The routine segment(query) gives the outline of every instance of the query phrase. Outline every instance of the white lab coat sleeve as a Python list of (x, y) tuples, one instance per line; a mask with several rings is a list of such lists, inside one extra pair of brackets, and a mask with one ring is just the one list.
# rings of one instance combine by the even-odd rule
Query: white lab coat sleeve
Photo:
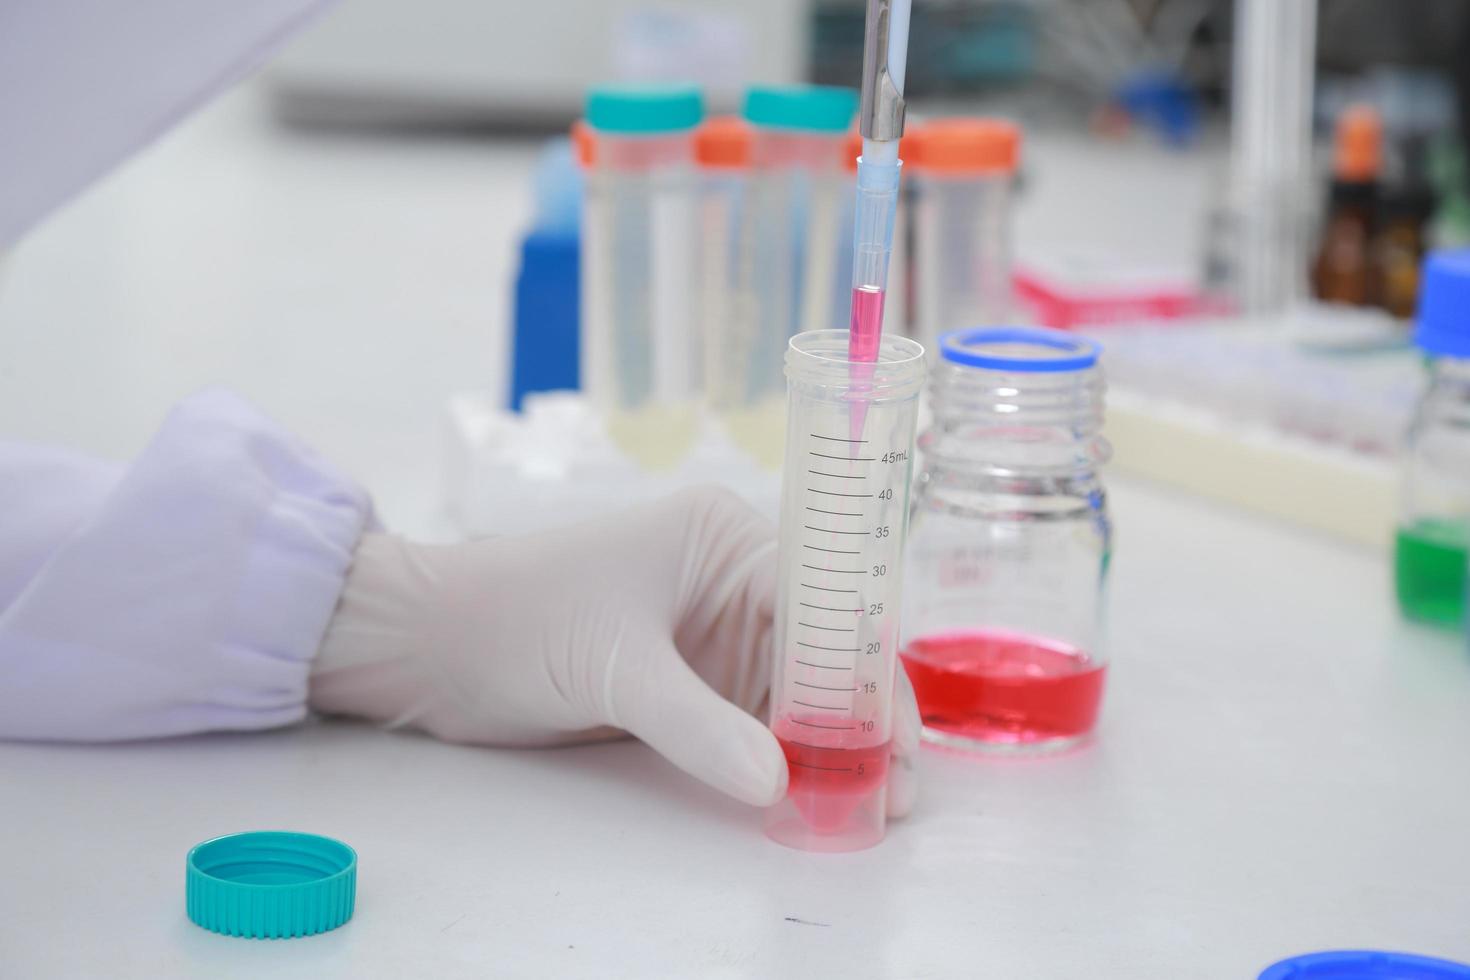
[(29, 228), (207, 100), (257, 69), (288, 38), (330, 4), (328, 0), (22, 0), (0, 1), (0, 162), (0, 250), (20, 239)]
[(284, 725), (305, 717), (309, 668), (339, 597), (357, 541), (372, 519), (369, 499), (360, 488), (242, 400), (224, 391), (209, 391), (181, 402), (137, 460), (121, 470), (52, 450), (0, 446), (0, 739), (109, 740), (155, 737), (213, 730), (252, 730)]

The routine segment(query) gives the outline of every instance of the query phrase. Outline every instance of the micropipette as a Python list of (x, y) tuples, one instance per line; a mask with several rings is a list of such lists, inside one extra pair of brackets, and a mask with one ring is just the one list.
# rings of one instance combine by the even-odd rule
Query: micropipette
[[(905, 104), (903, 96), (911, 0), (868, 0), (859, 126), (863, 148), (858, 160), (854, 232), (854, 252), (849, 341), (849, 359), (866, 365), (876, 359), (881, 337), (885, 296), (900, 178), (899, 141), (903, 131)], [(856, 404), (851, 417), (851, 435), (855, 439), (861, 434), (866, 414), (861, 404)], [(854, 368), (854, 386), (859, 388), (870, 369)]]
[(791, 339), (786, 358), (788, 400), (770, 725), (788, 759), (788, 795), (766, 812), (766, 833), (783, 844), (807, 850), (840, 851), (871, 846), (883, 838), (896, 676), (903, 556), (918, 396), (924, 377), (923, 347), (908, 338), (881, 339), (883, 305), (901, 165), (897, 153), (903, 114), (902, 86), (909, 0), (870, 0), (862, 100), (864, 149), (859, 159), (854, 244), (853, 303), (850, 330), (803, 331)]

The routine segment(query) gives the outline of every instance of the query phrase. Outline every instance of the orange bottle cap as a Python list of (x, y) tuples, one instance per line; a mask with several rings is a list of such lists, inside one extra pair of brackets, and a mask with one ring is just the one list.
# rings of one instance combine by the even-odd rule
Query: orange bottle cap
[(1344, 181), (1363, 182), (1377, 179), (1381, 169), (1382, 141), (1382, 124), (1377, 110), (1367, 104), (1355, 104), (1347, 107), (1337, 120), (1335, 136), (1334, 173), (1337, 178)]
[(847, 171), (855, 174), (857, 167), (857, 160), (862, 151), (862, 139), (860, 133), (854, 129), (847, 136), (844, 152), (844, 161)]
[(708, 118), (696, 131), (694, 136), (696, 161), (703, 167), (722, 169), (741, 169), (751, 165), (753, 128), (738, 116), (721, 116)]
[(593, 165), (595, 153), (595, 136), (590, 126), (583, 120), (576, 120), (571, 127), (571, 138), (576, 158), (583, 169), (588, 169)]
[(914, 134), (913, 165), (928, 172), (951, 174), (1013, 174), (1018, 164), (1021, 135), (1019, 127), (1005, 120), (989, 118), (946, 118), (928, 121)]

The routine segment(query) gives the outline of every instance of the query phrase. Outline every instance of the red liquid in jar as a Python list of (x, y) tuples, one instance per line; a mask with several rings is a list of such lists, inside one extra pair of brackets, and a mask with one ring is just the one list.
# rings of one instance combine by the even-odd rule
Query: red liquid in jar
[[(832, 732), (801, 725), (806, 719), (783, 718), (773, 728), (787, 760), (789, 771), (788, 795), (810, 828), (819, 833), (836, 833), (842, 831), (855, 810), (886, 782), (891, 748), (888, 742), (858, 746), (832, 745)], [(830, 724), (830, 720), (822, 719), (821, 724)]]
[(1012, 633), (980, 631), (929, 636), (913, 640), (901, 657), (914, 688), (925, 727), (966, 738), (1005, 745), (1022, 745), (1077, 738), (1089, 732), (1095, 724), (1104, 683), (1105, 666), (1093, 662), (1082, 650), (1056, 641)]

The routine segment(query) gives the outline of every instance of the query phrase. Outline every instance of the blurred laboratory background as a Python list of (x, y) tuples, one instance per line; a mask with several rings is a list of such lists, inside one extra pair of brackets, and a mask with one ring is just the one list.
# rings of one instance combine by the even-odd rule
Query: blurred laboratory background
[[(846, 326), (851, 167), (865, 5), (854, 0), (657, 3), (557, 0), (529, 5), (355, 0), (328, 8), (252, 78), (212, 102), (39, 226), (0, 263), (0, 413), (8, 434), (123, 456), (141, 444), (169, 403), (203, 384), (228, 384), (260, 402), (376, 488), (384, 515), (427, 533), (481, 533), (556, 521), (569, 505), (596, 509), (713, 474), (773, 510), (785, 404), (781, 354), (797, 330)], [(1087, 332), (1104, 340), (1115, 467), (1366, 545), (1385, 547), (1400, 522), (1400, 459), (1425, 379), (1411, 336), (1425, 254), (1470, 243), (1464, 118), (1470, 107), (1470, 12), (1453, 0), (1274, 2), (1267, 0), (921, 0), (912, 11), (904, 183), (885, 326), (929, 345), (946, 329), (1018, 321)], [(616, 162), (619, 144), (640, 147), (659, 117), (590, 119), (589, 91), (629, 84), (695, 94), (669, 125), (665, 163)], [(663, 215), (661, 235), (635, 240), (653, 210)]]

